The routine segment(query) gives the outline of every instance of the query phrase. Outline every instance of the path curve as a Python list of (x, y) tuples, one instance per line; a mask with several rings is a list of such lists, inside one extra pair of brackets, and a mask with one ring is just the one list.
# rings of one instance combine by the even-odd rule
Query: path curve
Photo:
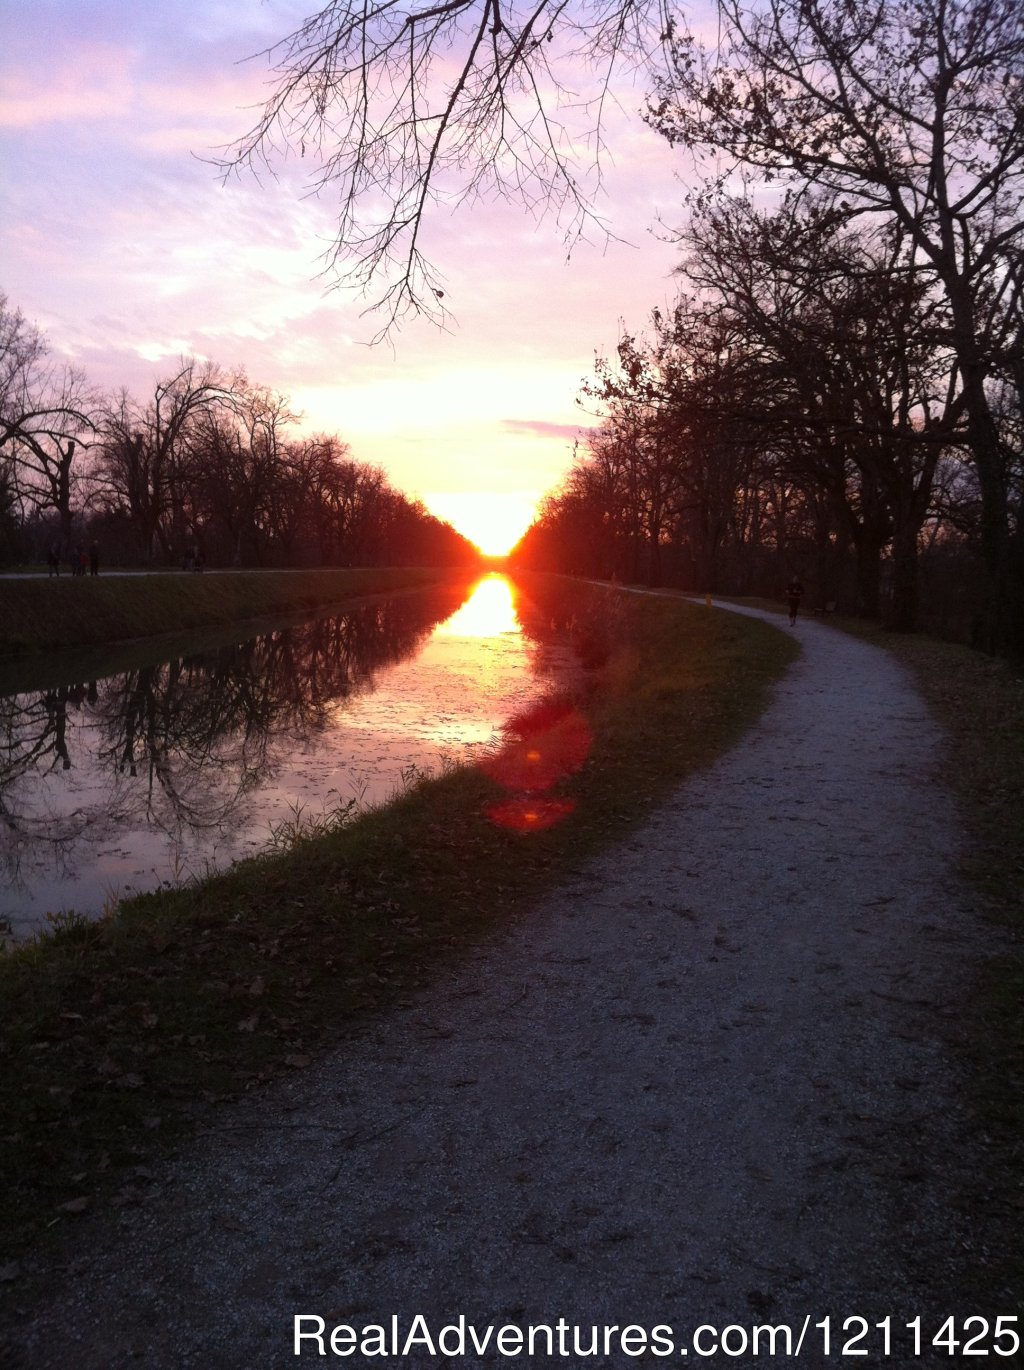
[[(115, 1242), (78, 1260), (55, 1285), (50, 1307), (18, 1332), (23, 1366), (274, 1368), (297, 1364), (549, 1364), (544, 1359), (386, 1360), (292, 1355), (293, 1314), (363, 1326), (423, 1314), (435, 1331), (461, 1314), (478, 1324), (670, 1325), (679, 1343), (698, 1325), (818, 1322), (823, 1316), (936, 1320), (971, 1247), (970, 1225), (951, 1211), (949, 1186), (966, 1167), (959, 1085), (944, 1041), (982, 945), (951, 872), (959, 838), (956, 812), (938, 777), (941, 737), (904, 671), (883, 651), (811, 620), (796, 627), (804, 649), (759, 722), (732, 753), (683, 787), (642, 829), (576, 873), (510, 930), (475, 949), (448, 979), (399, 1006), (340, 1052), (265, 1099), (247, 1103), (159, 1177), (160, 1197), (122, 1214)], [(616, 1355), (551, 1364), (664, 1365), (663, 1358)], [(895, 1344), (888, 1366), (926, 1364)], [(777, 1363), (719, 1354), (710, 1365)]]

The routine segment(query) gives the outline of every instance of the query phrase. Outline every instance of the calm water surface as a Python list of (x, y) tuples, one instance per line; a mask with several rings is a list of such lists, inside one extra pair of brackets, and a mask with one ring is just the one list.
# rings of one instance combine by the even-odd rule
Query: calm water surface
[(362, 806), (387, 801), (413, 773), (437, 771), (447, 759), (462, 761), (492, 744), (502, 724), (518, 709), (569, 679), (575, 668), (569, 647), (525, 634), (511, 584), (502, 576), (483, 577), (466, 600), (451, 588), (366, 603), (341, 614), (279, 629), (235, 645), (81, 683), (0, 698), (0, 919), (17, 938), (45, 925), (48, 912), (71, 908), (92, 915), (117, 896), (175, 883), (226, 866), (267, 846), (274, 828), (317, 817), (355, 801)]

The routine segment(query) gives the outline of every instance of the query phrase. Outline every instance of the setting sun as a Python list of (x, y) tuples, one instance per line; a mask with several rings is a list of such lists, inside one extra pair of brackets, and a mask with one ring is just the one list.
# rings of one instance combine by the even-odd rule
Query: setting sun
[(477, 546), (484, 555), (498, 557), (507, 555), (536, 517), (536, 501), (531, 496), (516, 492), (444, 492), (425, 496), (424, 501), (431, 511), (448, 522)]

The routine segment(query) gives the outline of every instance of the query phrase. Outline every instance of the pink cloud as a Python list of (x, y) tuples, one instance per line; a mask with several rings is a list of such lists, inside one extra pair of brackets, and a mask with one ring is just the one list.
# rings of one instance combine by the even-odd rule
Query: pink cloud
[(44, 81), (33, 71), (9, 70), (5, 73), (0, 101), (0, 124), (9, 128), (24, 128), (67, 121), (116, 120), (130, 111), (135, 90), (131, 72), (133, 60), (127, 51), (113, 44), (90, 43), (79, 53), (49, 67)]
[(83, 124), (102, 122), (109, 126), (120, 124), (122, 137), (142, 150), (160, 154), (205, 154), (233, 139), (249, 117), (254, 99), (253, 74), (226, 69), (216, 75), (200, 72), (170, 74), (166, 79), (147, 79), (133, 52), (112, 45), (90, 44), (85, 55), (52, 65), (44, 83), (32, 72), (9, 71), (4, 75), (0, 97), (0, 127), (20, 130), (71, 122), (80, 130)]
[(510, 433), (559, 439), (571, 442), (590, 431), (589, 425), (571, 425), (532, 419), (504, 419), (500, 421), (503, 428)]
[[(220, 187), (214, 168), (196, 160), (245, 131), (265, 90), (266, 62), (238, 62), (288, 30), (280, 12), (291, 0), (260, 6), (235, 0), (195, 8), (159, 0), (125, 9), (122, 0), (15, 0), (25, 11), (14, 44), (0, 39), (0, 115), (8, 124), (5, 284), (12, 298), (47, 331), (55, 350), (82, 363), (95, 383), (145, 393), (184, 348), (227, 364), (244, 363), (254, 379), (300, 397), (308, 426), (334, 428), (351, 438), (359, 457), (385, 463), (405, 489), (469, 489), (473, 484), (543, 493), (567, 465), (572, 442), (594, 419), (575, 404), (580, 383), (593, 367), (594, 354), (614, 350), (621, 326), (640, 327), (652, 306), (667, 303), (677, 252), (647, 232), (656, 212), (674, 219), (683, 194), (673, 175), (679, 157), (640, 120), (643, 91), (629, 89), (608, 130), (615, 154), (605, 165), (603, 212), (622, 241), (603, 242), (599, 232), (574, 247), (571, 263), (557, 223), (501, 201), (483, 199), (449, 216), (442, 205), (424, 228), (423, 247), (440, 268), (455, 321), (450, 334), (416, 320), (396, 339), (395, 350), (354, 346), (374, 334), (379, 320), (359, 317), (365, 302), (317, 277), (335, 222), (331, 196), (305, 197), (309, 159), (287, 158), (261, 184), (246, 176)], [(418, 397), (452, 392), (452, 376), (465, 376), (451, 413), (431, 419)], [(388, 422), (362, 420), (373, 400)], [(257, 13), (266, 31), (253, 31)]]

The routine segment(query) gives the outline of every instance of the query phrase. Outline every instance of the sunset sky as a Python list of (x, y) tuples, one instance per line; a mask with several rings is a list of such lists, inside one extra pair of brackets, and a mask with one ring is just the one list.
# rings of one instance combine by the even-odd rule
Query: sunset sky
[(244, 60), (290, 32), (315, 6), (315, 0), (149, 0), (145, 5), (103, 0), (7, 0), (0, 9), (0, 288), (47, 334), (55, 353), (73, 359), (102, 388), (126, 387), (141, 399), (183, 352), (246, 368), (251, 378), (289, 395), (307, 430), (338, 432), (355, 458), (384, 465), (394, 483), (479, 541), (502, 525), (507, 543), (528, 523), (535, 500), (560, 479), (582, 414), (575, 399), (597, 353), (614, 348), (622, 321), (634, 328), (671, 296), (676, 249), (650, 230), (657, 219), (680, 222), (682, 159), (640, 121), (643, 88), (622, 88), (600, 209), (624, 243), (577, 244), (569, 263), (557, 225), (501, 203), (472, 206), (430, 222), (427, 253), (440, 269), (455, 323), (448, 334), (422, 319), (405, 325), (391, 346), (364, 346), (379, 326), (358, 297), (327, 289), (319, 258), (332, 234), (332, 204), (304, 196), (303, 162), (279, 164), (278, 179), (220, 181), (206, 159), (247, 129), (267, 88), (266, 59)]

